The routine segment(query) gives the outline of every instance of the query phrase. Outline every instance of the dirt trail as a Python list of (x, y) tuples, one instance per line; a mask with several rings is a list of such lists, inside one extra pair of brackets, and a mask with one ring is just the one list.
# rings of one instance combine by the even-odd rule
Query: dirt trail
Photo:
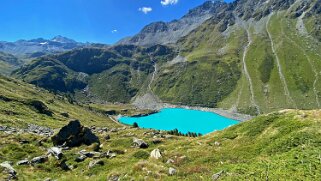
[(251, 103), (256, 109), (258, 114), (260, 114), (260, 109), (258, 105), (256, 104), (254, 92), (252, 80), (247, 68), (246, 59), (247, 54), (250, 46), (251, 46), (252, 42), (252, 40), (250, 32), (248, 28), (246, 28), (247, 35), (248, 39), (248, 43), (244, 49), (243, 57), (242, 60), (244, 72), (247, 79), (249, 83), (250, 92), (251, 98)]
[(154, 67), (154, 71), (152, 75), (152, 77), (149, 83), (148, 87), (151, 92), (152, 92), (151, 85), (153, 82), (155, 78), (157, 71), (157, 65), (155, 62)]

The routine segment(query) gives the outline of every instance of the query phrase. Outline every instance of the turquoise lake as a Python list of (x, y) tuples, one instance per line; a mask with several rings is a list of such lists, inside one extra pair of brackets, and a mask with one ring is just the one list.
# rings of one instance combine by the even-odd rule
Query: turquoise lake
[(133, 125), (134, 122), (138, 123), (140, 128), (150, 128), (158, 130), (172, 130), (177, 129), (183, 133), (191, 132), (205, 134), (210, 133), (217, 130), (222, 130), (228, 127), (239, 123), (238, 121), (230, 119), (214, 113), (195, 110), (184, 109), (178, 108), (165, 108), (160, 110), (160, 112), (146, 116), (140, 117), (123, 117), (119, 118), (119, 121), (124, 124)]

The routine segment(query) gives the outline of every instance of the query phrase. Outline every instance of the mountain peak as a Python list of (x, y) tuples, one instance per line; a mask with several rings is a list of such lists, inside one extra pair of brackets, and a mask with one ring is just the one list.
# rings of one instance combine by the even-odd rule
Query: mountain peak
[(72, 39), (59, 35), (57, 36), (55, 36), (55, 37), (51, 39), (51, 41), (63, 43), (76, 43), (76, 41)]

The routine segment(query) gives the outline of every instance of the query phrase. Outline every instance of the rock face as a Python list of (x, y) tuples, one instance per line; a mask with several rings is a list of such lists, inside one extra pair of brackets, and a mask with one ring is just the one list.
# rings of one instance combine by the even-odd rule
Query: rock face
[(74, 120), (76, 121), (71, 121), (68, 125), (63, 127), (59, 132), (58, 134), (52, 137), (52, 141), (55, 146), (62, 145), (70, 147), (74, 147), (82, 145), (82, 144), (89, 145), (96, 143), (100, 144), (99, 138), (95, 135), (92, 133), (90, 129), (82, 126), (78, 120)]
[(135, 138), (133, 138), (133, 146), (139, 148), (148, 148), (149, 146), (146, 142), (141, 139)]
[(153, 158), (157, 159), (162, 158), (162, 157), (161, 153), (159, 149), (155, 149), (151, 152), (150, 157)]
[(184, 16), (181, 19), (172, 21), (168, 23), (164, 22), (155, 22), (150, 24), (146, 26), (136, 35), (132, 37), (126, 38), (117, 43), (119, 44), (130, 44), (144, 46), (150, 46), (158, 44), (168, 44), (177, 42), (180, 38), (186, 35), (196, 28), (200, 26), (204, 22), (210, 18), (216, 13), (227, 7), (227, 5), (221, 1), (207, 1), (202, 5), (195, 8), (191, 10)]

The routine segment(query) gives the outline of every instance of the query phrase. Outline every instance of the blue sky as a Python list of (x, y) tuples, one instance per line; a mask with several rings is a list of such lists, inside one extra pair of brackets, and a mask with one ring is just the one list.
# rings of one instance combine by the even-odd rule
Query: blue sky
[(203, 3), (206, 0), (1, 0), (0, 13), (0, 41), (15, 41), (19, 39), (30, 39), (42, 37), (45, 38), (51, 38), (57, 35), (65, 36), (79, 41), (86, 42), (113, 43), (124, 37), (133, 35), (146, 25), (155, 21), (170, 21), (179, 18), (188, 12), (188, 10)]

